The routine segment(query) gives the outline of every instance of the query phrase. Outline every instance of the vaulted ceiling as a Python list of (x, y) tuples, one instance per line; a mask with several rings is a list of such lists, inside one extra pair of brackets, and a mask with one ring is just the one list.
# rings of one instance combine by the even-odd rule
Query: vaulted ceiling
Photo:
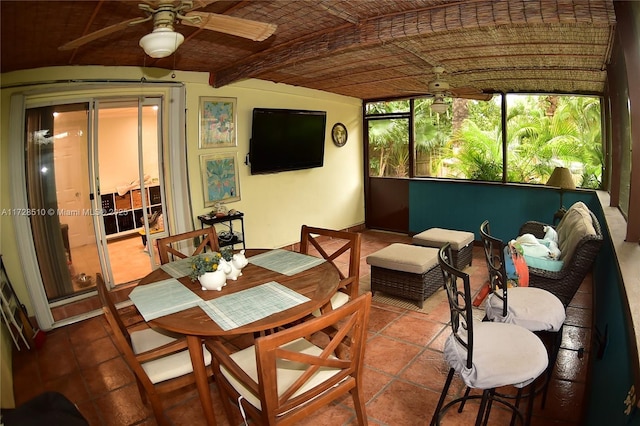
[(24, 1), (2, 0), (0, 4), (1, 24), (1, 72), (6, 72), (51, 66), (90, 65), (157, 67), (176, 70), (209, 72), (212, 86), (219, 87), (248, 78), (256, 78), (366, 99), (412, 96), (429, 93), (429, 82), (434, 79), (433, 66), (442, 66), (446, 72), (442, 76), (453, 88), (491, 92), (555, 92), (601, 94), (604, 90), (606, 71), (614, 39), (615, 17), (612, 0), (476, 0), (456, 1), (434, 0), (354, 0), (194, 1), (197, 10), (276, 24), (277, 28), (271, 37), (258, 42), (235, 36), (181, 24), (174, 26), (186, 39), (173, 56), (152, 60), (138, 45), (139, 39), (153, 29), (151, 21), (128, 26), (71, 50), (61, 51), (59, 47), (79, 37), (123, 21), (146, 16), (135, 1)]

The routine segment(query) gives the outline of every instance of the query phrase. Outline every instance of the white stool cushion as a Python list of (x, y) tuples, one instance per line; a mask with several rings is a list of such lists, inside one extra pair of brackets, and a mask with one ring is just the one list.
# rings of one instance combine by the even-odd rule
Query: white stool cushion
[(370, 265), (392, 270), (418, 274), (421, 274), (431, 269), (438, 264), (438, 249), (423, 247), (400, 243), (394, 243), (368, 256), (366, 262)]
[[(279, 359), (276, 362), (276, 372), (279, 396), (295, 382), (305, 371), (309, 365), (290, 361)], [(258, 377), (255, 352), (255, 345), (235, 353), (230, 356), (246, 374), (258, 383)], [(292, 396), (294, 397), (303, 393), (321, 383), (329, 379), (341, 371), (340, 369), (326, 367), (322, 367), (305, 384)], [(261, 409), (261, 402), (248, 388), (234, 378), (224, 366), (221, 366), (221, 372), (227, 379), (237, 392), (256, 408)], [(304, 339), (300, 338), (281, 347), (294, 352), (298, 352), (317, 356), (322, 353), (322, 349), (316, 346)]]
[(485, 310), (487, 318), (492, 321), (515, 324), (532, 331), (559, 331), (565, 321), (566, 313), (562, 302), (554, 295), (547, 290), (531, 287), (515, 287), (508, 289), (507, 304), (507, 315), (503, 318), (503, 302), (496, 294), (492, 293), (487, 297), (485, 304)]
[[(186, 349), (183, 351), (141, 364), (152, 383), (156, 384), (160, 382), (191, 373), (193, 370), (189, 351)], [(150, 350), (175, 341), (176, 339), (168, 335), (150, 328), (137, 331), (131, 333), (131, 342), (134, 353), (137, 354)], [(203, 346), (205, 365), (210, 365), (211, 361), (211, 353)]]
[(432, 228), (415, 235), (412, 239), (412, 243), (423, 246), (439, 248), (448, 242), (451, 244), (452, 250), (458, 251), (474, 241), (474, 235), (472, 232), (452, 230), (437, 228)]
[(530, 331), (516, 325), (491, 322), (474, 322), (473, 362), (471, 368), (466, 368), (467, 351), (456, 340), (452, 333), (446, 341), (444, 348), (444, 358), (452, 368), (459, 373), (466, 385), (472, 388), (489, 389), (510, 385), (517, 387), (523, 387), (529, 384), (547, 369), (548, 357), (546, 349), (541, 340)]

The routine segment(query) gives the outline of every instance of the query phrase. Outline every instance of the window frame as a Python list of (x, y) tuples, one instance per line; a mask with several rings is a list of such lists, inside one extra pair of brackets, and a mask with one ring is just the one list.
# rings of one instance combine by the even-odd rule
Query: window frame
[[(417, 158), (415, 128), (416, 121), (415, 116), (415, 100), (434, 99), (428, 96), (418, 96), (402, 98), (363, 100), (363, 108), (364, 138), (364, 144), (366, 152), (365, 176), (369, 178), (374, 177), (389, 177), (415, 179), (413, 178), (428, 179), (450, 179), (464, 181), (503, 183), (527, 185), (544, 185), (545, 182), (526, 182), (512, 181), (508, 180), (509, 169), (508, 165), (509, 159), (509, 148), (508, 143), (509, 137), (507, 124), (507, 119), (509, 111), (507, 99), (509, 95), (532, 96), (563, 96), (586, 97), (599, 99), (600, 111), (604, 111), (604, 104), (602, 96), (593, 94), (545, 93), (496, 92), (496, 96), (500, 96), (500, 129), (502, 157), (502, 175), (500, 180), (489, 180), (433, 176), (416, 175), (416, 162)], [(381, 120), (384, 119), (407, 119), (409, 123), (408, 136), (408, 176), (376, 176), (370, 174), (370, 158), (369, 123), (373, 120)], [(368, 113), (368, 106), (374, 103), (389, 102), (397, 102), (400, 101), (407, 101), (409, 105), (409, 112)], [(601, 113), (600, 124), (600, 142), (604, 153), (606, 141), (605, 124)], [(600, 178), (600, 185), (598, 189), (602, 189), (605, 182), (606, 170), (606, 164), (602, 163), (603, 172)], [(453, 108), (449, 105), (449, 112)]]

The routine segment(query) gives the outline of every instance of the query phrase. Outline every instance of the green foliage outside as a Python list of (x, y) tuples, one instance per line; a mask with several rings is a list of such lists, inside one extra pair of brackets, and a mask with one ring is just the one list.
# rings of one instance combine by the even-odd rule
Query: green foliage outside
[[(576, 96), (544, 95), (507, 95), (507, 133), (506, 150), (507, 166), (506, 181), (512, 182), (544, 184), (556, 166), (565, 166), (571, 170), (578, 186), (586, 188), (599, 188), (602, 180), (603, 162), (599, 98)], [(415, 99), (414, 104), (414, 135), (416, 175), (489, 181), (502, 181), (503, 158), (500, 96), (488, 102), (462, 99), (446, 99), (452, 105), (447, 112), (439, 115), (430, 110), (431, 99)], [(367, 114), (385, 114), (381, 119), (369, 119), (369, 152), (371, 176), (409, 177), (409, 100), (382, 102), (367, 105)]]

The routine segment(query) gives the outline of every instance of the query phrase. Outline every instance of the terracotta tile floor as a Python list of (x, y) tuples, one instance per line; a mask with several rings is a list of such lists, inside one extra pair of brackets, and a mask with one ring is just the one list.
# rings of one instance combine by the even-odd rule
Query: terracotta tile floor
[[(37, 351), (14, 351), (15, 402), (19, 404), (46, 390), (60, 391), (74, 402), (92, 425), (156, 425), (151, 411), (142, 403), (132, 374), (114, 345), (102, 316), (48, 332), (45, 346)], [(424, 425), (429, 423), (449, 369), (443, 361), (442, 348), (448, 332), (448, 305), (443, 301), (431, 305), (428, 314), (375, 302), (372, 308), (369, 327), (369, 337), (365, 358), (364, 390), (369, 423), (373, 425)], [(591, 284), (588, 277), (568, 309), (562, 345), (549, 390), (546, 407), (542, 410), (537, 396), (532, 425), (581, 425), (581, 414), (587, 380), (588, 349), (583, 358), (578, 358), (576, 349), (589, 347), (591, 320)], [(204, 425), (196, 389), (186, 389), (165, 399), (166, 415), (174, 425)], [(314, 425), (355, 425), (355, 416), (350, 398), (344, 398), (309, 417), (303, 424)], [(409, 242), (410, 238), (396, 234), (366, 230), (363, 234), (361, 273), (361, 289), (369, 289), (369, 267), (365, 261), (367, 255), (393, 242)], [(467, 269), (475, 292), (485, 283), (486, 270), (480, 247), (474, 247), (473, 267)], [(454, 410), (449, 411), (442, 424), (472, 425), (477, 405), (470, 402), (461, 415)], [(495, 406), (488, 424), (497, 425), (508, 424), (508, 416), (505, 410)], [(226, 425), (216, 386), (213, 382), (211, 388), (219, 425)], [(231, 342), (241, 347), (251, 344), (252, 336), (240, 336)], [(455, 378), (450, 393), (463, 391), (462, 381)]]

